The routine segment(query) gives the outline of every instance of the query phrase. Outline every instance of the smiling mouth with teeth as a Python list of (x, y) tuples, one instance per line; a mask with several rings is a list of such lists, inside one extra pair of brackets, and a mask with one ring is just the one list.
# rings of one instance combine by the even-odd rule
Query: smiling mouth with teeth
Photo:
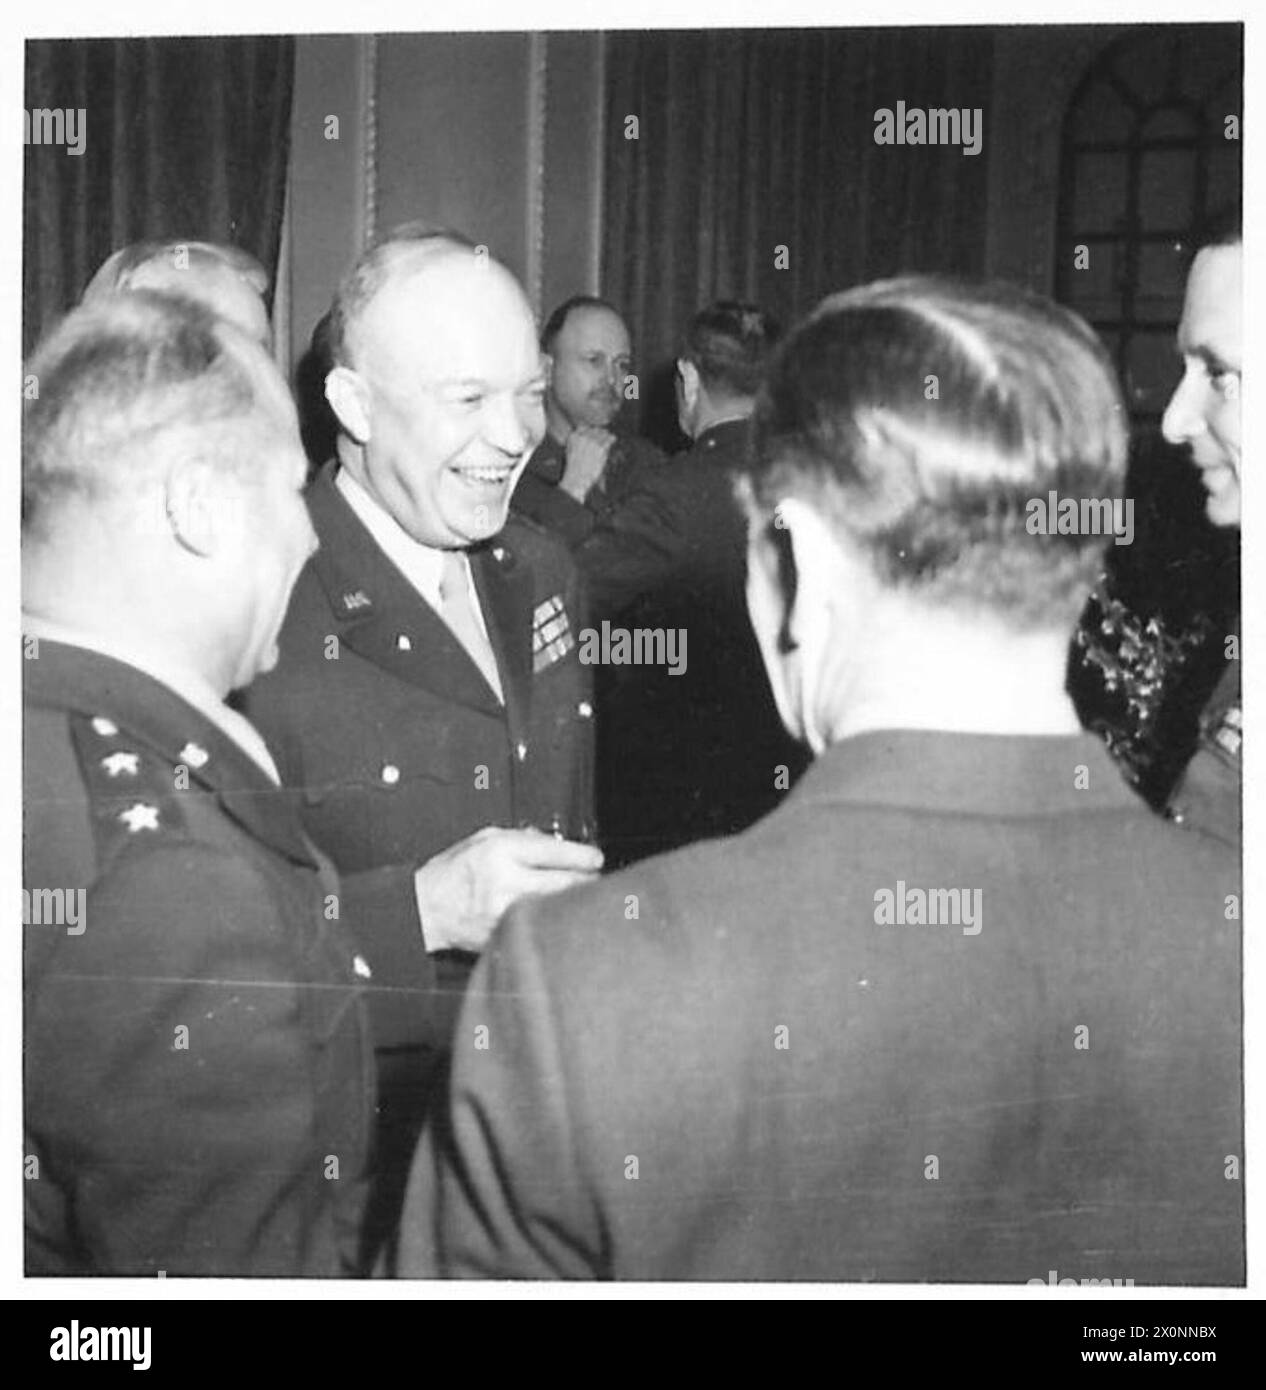
[(469, 483), (475, 483), (485, 485), (500, 485), (507, 482), (513, 471), (513, 467), (473, 467), (467, 466), (456, 470), (463, 480)]

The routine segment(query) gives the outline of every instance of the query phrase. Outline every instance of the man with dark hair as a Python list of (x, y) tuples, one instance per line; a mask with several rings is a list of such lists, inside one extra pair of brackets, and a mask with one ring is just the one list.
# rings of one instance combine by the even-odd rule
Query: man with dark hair
[(601, 672), (599, 738), (599, 817), (609, 860), (622, 864), (701, 839), (740, 831), (774, 808), (804, 768), (808, 752), (782, 728), (745, 608), (747, 522), (734, 494), (734, 483), (747, 462), (750, 416), (778, 328), (758, 306), (723, 300), (701, 311), (690, 324), (676, 366), (679, 423), (693, 445), (653, 484), (681, 542), (679, 551), (620, 617), (627, 629), (685, 633), (687, 658), (676, 671), (664, 665), (614, 666)]
[(339, 425), (337, 452), (310, 487), (307, 500), (321, 547), (300, 576), (281, 637), (279, 667), (247, 693), (247, 709), (270, 740), (286, 783), (301, 792), (307, 828), (351, 883), (374, 885), (378, 906), (366, 924), (375, 971), (369, 995), (379, 1066), (381, 1128), (367, 1256), (393, 1231), (408, 1164), (470, 964), (506, 907), (523, 894), (546, 894), (596, 874), (602, 859), (593, 839), (592, 696), (575, 644), (584, 606), (580, 580), (564, 546), (540, 527), (507, 514), (514, 485), (543, 430), (544, 373), (531, 312), (518, 281), (480, 249), (446, 233), (409, 233), (366, 251), (341, 285), (330, 317), (325, 392)]
[(612, 429), (632, 378), (629, 331), (618, 313), (605, 299), (579, 294), (559, 305), (550, 315), (541, 333), (541, 346), (549, 366), (545, 435), (520, 478), (513, 499), (514, 509), (549, 529), (568, 545), (585, 575), (596, 614), (612, 614), (660, 575), (677, 550), (671, 519), (652, 490), (665, 465), (662, 454), (649, 441)]
[(40, 389), (25, 411), (23, 453), (25, 1137), (26, 1267), (29, 1275), (333, 1276), (355, 1272), (373, 1098), (372, 1052), (361, 988), (371, 969), (351, 937), (354, 902), (344, 903), (330, 863), (308, 842), (262, 737), (224, 698), (273, 664), (290, 589), (315, 544), (301, 492), (305, 470), (292, 403), (264, 349), (193, 301), (142, 291), (94, 295), (45, 340), (28, 368)]
[[(1166, 825), (1132, 795), (1097, 738), (1082, 732), (1063, 685), (1068, 634), (1097, 571), (1105, 538), (1093, 521), (1118, 497), (1126, 455), (1126, 416), (1108, 357), (1089, 328), (1067, 310), (1019, 290), (909, 277), (830, 297), (780, 348), (758, 407), (748, 489), (750, 612), (782, 717), (817, 759), (780, 808), (741, 836), (683, 850), (506, 916), (475, 973), (458, 1036), (449, 1110), (418, 1150), (402, 1236), (403, 1273), (526, 1277), (1236, 1284), (1244, 1279), (1238, 865), (1225, 847)], [(1030, 521), (1053, 491), (1090, 525), (1038, 528)], [(478, 1051), (477, 1024), (496, 1042)]]
[[(1243, 251), (1240, 208), (1235, 206), (1212, 217), (1198, 240), (1188, 279), (1178, 341), (1185, 372), (1165, 411), (1162, 430), (1169, 443), (1188, 446), (1207, 493), (1206, 514), (1216, 526), (1239, 529), (1241, 518), (1241, 408)], [(1197, 751), (1171, 796), (1168, 809), (1174, 820), (1200, 829), (1238, 847), (1241, 839), (1242, 721), (1239, 632), (1227, 634), (1224, 641), (1225, 670), (1201, 716)]]

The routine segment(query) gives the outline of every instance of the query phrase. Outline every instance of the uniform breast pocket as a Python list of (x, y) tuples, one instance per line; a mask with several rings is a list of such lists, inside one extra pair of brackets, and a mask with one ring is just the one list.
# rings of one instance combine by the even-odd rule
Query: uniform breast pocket
[(365, 772), (369, 793), (368, 816), (377, 862), (418, 864), (454, 843), (479, 825), (492, 822), (498, 769), (504, 761), (504, 735), (498, 722), (441, 702), (419, 702), (379, 725), (376, 754)]

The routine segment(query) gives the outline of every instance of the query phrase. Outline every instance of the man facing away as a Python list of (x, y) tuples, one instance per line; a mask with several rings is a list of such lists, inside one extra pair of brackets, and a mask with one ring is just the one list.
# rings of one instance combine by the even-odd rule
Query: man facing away
[(733, 489), (745, 466), (755, 399), (778, 329), (757, 305), (722, 300), (700, 311), (687, 327), (677, 362), (678, 421), (693, 445), (646, 486), (660, 497), (683, 543), (671, 564), (619, 615), (621, 627), (677, 634), (682, 655), (676, 665), (612, 666), (599, 671), (599, 812), (609, 861), (626, 862), (697, 840), (744, 829), (779, 802), (806, 765), (806, 752), (782, 727), (745, 608), (747, 523)]
[(418, 1150), (402, 1231), (403, 1273), (500, 1277), (997, 1281), (1105, 1278), (1230, 1285), (1243, 1279), (1238, 880), (1235, 859), (1217, 842), (1175, 830), (1137, 803), (1097, 739), (1082, 732), (1063, 687), (1068, 634), (1096, 571), (1103, 535), (1030, 535), (1024, 526), (1029, 498), (1112, 499), (1124, 474), (1126, 418), (1106, 353), (1085, 324), (1065, 309), (1016, 289), (907, 277), (828, 298), (779, 351), (759, 406), (750, 482), (749, 608), (781, 714), (816, 760), (780, 808), (739, 837), (687, 848), (506, 917), (480, 963), (458, 1025), (449, 1109)]
[[(1177, 341), (1185, 372), (1167, 407), (1161, 426), (1168, 442), (1187, 446), (1207, 491), (1206, 515), (1216, 526), (1239, 529), (1241, 516), (1241, 409), (1243, 249), (1240, 210), (1236, 208), (1216, 216), (1205, 231), (1190, 270)], [(1198, 748), (1169, 800), (1169, 812), (1177, 822), (1196, 827), (1238, 848), (1241, 839), (1242, 723), (1239, 633), (1227, 634), (1224, 644), (1225, 671), (1201, 715)]]
[(338, 453), (308, 489), (308, 504), (321, 547), (300, 576), (280, 640), (278, 668), (247, 693), (246, 708), (268, 739), (286, 783), (301, 793), (306, 828), (350, 884), (376, 902), (365, 923), (374, 974), (369, 993), (379, 1069), (380, 1117), (376, 1186), (367, 1237), (368, 1259), (395, 1228), (408, 1164), (470, 964), (506, 907), (523, 894), (550, 893), (598, 872), (602, 855), (593, 845), (593, 697), (576, 645), (584, 604), (579, 578), (563, 544), (530, 522), (507, 516), (512, 490), (543, 430), (544, 375), (532, 314), (520, 286), (503, 267), (449, 234), (392, 238), (364, 253), (339, 289), (331, 318), (327, 396), (339, 423)]
[(301, 495), (305, 464), (286, 387), (260, 347), (196, 303), (140, 291), (97, 298), (54, 329), (28, 367), (40, 394), (27, 405), (23, 439), (24, 773), (26, 1264), (28, 1274), (331, 1276), (354, 1271), (373, 1103), (372, 1054), (360, 986), (370, 969), (350, 934), (333, 870), (306, 838), (261, 737), (224, 699), (273, 663), (290, 589), (315, 543)]

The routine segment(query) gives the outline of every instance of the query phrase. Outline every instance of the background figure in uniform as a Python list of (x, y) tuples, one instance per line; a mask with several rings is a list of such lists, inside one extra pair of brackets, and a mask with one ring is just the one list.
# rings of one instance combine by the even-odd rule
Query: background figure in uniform
[[(1240, 208), (1231, 209), (1210, 222), (1191, 265), (1177, 345), (1184, 361), (1184, 375), (1169, 403), (1162, 423), (1165, 436), (1172, 444), (1187, 444), (1207, 492), (1206, 514), (1216, 526), (1239, 529), (1241, 517), (1241, 410), (1243, 246)], [(1238, 621), (1224, 643), (1225, 670), (1201, 716), (1197, 750), (1169, 800), (1169, 812), (1176, 821), (1199, 828), (1238, 848), (1241, 840), (1242, 720)]]
[(223, 699), (272, 664), (290, 590), (315, 541), (301, 495), (304, 467), (292, 403), (265, 352), (199, 304), (140, 291), (94, 298), (54, 330), (28, 366), (40, 392), (27, 406), (23, 447), (24, 773), (26, 1268), (28, 1274), (332, 1276), (354, 1270), (371, 1128), (373, 1059), (360, 985), (369, 968), (344, 922), (329, 915), (340, 888), (329, 864), (308, 843), (260, 735)]
[(374, 978), (370, 998), (379, 1062), (381, 1124), (367, 1256), (394, 1230), (408, 1163), (469, 966), (504, 909), (523, 894), (553, 892), (598, 872), (602, 854), (593, 846), (592, 690), (575, 645), (585, 608), (578, 576), (563, 544), (532, 523), (506, 516), (515, 483), (543, 430), (544, 371), (530, 309), (516, 280), (500, 265), (449, 235), (417, 235), (388, 241), (364, 254), (337, 293), (330, 326), (327, 396), (340, 424), (338, 455), (313, 481), (307, 499), (321, 548), (300, 577), (283, 631), (279, 667), (247, 694), (247, 709), (267, 736), (287, 784), (300, 791), (306, 827), (352, 884), (375, 892), (377, 905), (366, 921)]
[(120, 291), (148, 289), (181, 294), (205, 304), (271, 352), (272, 332), (265, 301), (269, 286), (269, 275), (254, 257), (237, 247), (199, 241), (170, 240), (163, 242), (136, 242), (113, 253), (96, 272), (84, 292), (81, 303), (91, 304)]
[[(449, 1112), (420, 1146), (402, 1228), (402, 1273), (523, 1277), (1047, 1282), (1048, 1277), (1226, 1285), (1244, 1280), (1238, 864), (1226, 847), (1166, 824), (1132, 794), (1097, 737), (1082, 731), (1063, 687), (1067, 638), (1102, 558), (1103, 534), (1029, 534), (1031, 498), (1113, 499), (1125, 472), (1125, 414), (1108, 355), (1080, 318), (1023, 290), (910, 277), (829, 297), (778, 352), (759, 406), (750, 495), (749, 606), (782, 717), (817, 759), (779, 808), (741, 835), (664, 855), (550, 901), (512, 909), (480, 961), (457, 1035)], [(498, 1041), (477, 1051), (474, 1024)]]
[(556, 307), (541, 332), (541, 346), (550, 366), (546, 403), (547, 431), (518, 482), (512, 502), (516, 511), (548, 528), (570, 547), (584, 577), (595, 617), (611, 616), (661, 578), (678, 559), (684, 542), (659, 487), (666, 465), (662, 453), (648, 440), (613, 428), (631, 380), (630, 333), (616, 309), (604, 299), (579, 294)]
[(693, 446), (651, 483), (683, 544), (660, 578), (618, 615), (621, 628), (685, 633), (685, 660), (677, 672), (666, 665), (608, 665), (599, 668), (599, 815), (609, 862), (624, 863), (701, 839), (740, 831), (778, 804), (808, 762), (808, 750), (789, 737), (779, 718), (745, 605), (747, 521), (734, 495), (734, 483), (747, 462), (749, 422), (765, 364), (778, 332), (769, 318), (755, 305), (721, 301), (698, 314), (687, 331), (677, 365), (678, 422)]

